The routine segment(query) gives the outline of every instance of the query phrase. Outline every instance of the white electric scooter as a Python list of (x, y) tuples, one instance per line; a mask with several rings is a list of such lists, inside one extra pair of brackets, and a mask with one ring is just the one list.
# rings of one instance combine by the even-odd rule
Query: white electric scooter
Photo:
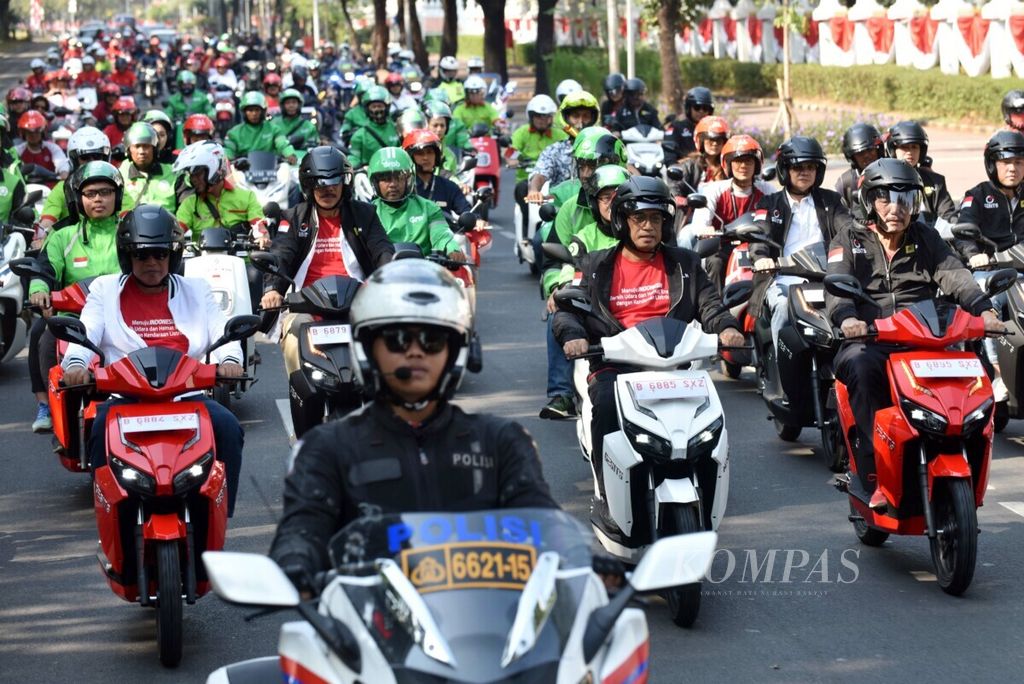
[[(593, 410), (586, 381), (591, 368), (587, 357), (575, 361), (574, 386), (582, 404), (576, 431), (585, 460), (602, 469), (606, 500), (608, 516), (592, 515), (594, 535), (607, 551), (630, 565), (639, 562), (651, 544), (662, 538), (716, 529), (725, 513), (729, 484), (728, 436), (718, 395), (707, 369), (719, 352), (718, 336), (703, 332), (698, 322), (688, 324), (674, 318), (652, 318), (601, 341), (601, 345), (592, 347), (585, 356), (642, 370), (619, 374), (615, 381), (615, 399), (620, 429), (605, 435), (598, 464), (593, 463), (591, 424)], [(675, 624), (691, 627), (700, 609), (700, 583), (667, 591), (666, 598)], [(594, 315), (584, 290), (569, 287), (554, 293), (558, 309), (582, 316)], [(750, 296), (750, 284), (740, 284), (725, 292), (725, 305)]]
[(639, 124), (622, 132), (621, 137), (626, 149), (628, 161), (641, 175), (664, 179), (664, 150), (662, 146), (664, 139), (664, 133), (661, 129), (645, 124)]

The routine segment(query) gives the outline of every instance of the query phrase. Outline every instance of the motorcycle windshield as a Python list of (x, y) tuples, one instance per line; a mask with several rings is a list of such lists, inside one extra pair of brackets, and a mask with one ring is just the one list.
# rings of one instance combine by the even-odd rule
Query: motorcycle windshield
[(265, 184), (273, 182), (277, 179), (277, 157), (274, 152), (264, 151), (252, 151), (247, 156), (249, 167), (245, 174), (246, 180), (251, 184)]
[[(392, 668), (398, 681), (419, 681), (417, 674), (433, 675), (445, 681), (556, 681), (559, 664), (589, 573), (557, 581), (557, 600), (532, 649), (505, 667), (500, 666), (521, 593), (540, 554), (552, 550), (560, 556), (560, 571), (591, 567), (591, 534), (583, 525), (558, 509), (506, 509), (475, 512), (404, 514), (363, 518), (348, 525), (331, 540), (329, 549), (334, 566), (342, 575), (352, 571), (345, 567), (388, 559), (394, 562), (422, 598), (454, 660), (456, 670), (428, 656), (401, 619), (407, 612), (407, 605), (396, 592), (385, 590), (382, 585), (346, 584), (345, 589)], [(469, 453), (455, 456), (466, 460), (467, 467), (487, 467), (485, 455)]]

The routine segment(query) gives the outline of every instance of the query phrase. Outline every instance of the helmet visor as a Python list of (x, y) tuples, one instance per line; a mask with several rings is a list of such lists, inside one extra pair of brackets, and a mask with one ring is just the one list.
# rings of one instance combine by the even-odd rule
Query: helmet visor
[(900, 213), (915, 214), (919, 212), (922, 199), (921, 190), (916, 188), (906, 189), (899, 189), (884, 187), (870, 189), (867, 195), (870, 205), (879, 215), (883, 216), (894, 208)]

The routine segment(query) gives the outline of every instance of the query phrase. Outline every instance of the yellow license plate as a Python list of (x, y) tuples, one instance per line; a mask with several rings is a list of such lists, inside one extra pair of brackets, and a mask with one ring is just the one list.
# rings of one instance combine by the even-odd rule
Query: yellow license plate
[(405, 550), (400, 554), (403, 571), (420, 593), (457, 589), (480, 588), (509, 589), (522, 589), (529, 577), (536, 561), (536, 549), (530, 545), (499, 542), (478, 543), (474, 542), (462, 542)]

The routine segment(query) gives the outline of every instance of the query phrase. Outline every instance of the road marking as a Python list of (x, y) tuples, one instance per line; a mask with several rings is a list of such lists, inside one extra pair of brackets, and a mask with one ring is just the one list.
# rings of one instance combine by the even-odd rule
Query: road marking
[(515, 240), (515, 234), (511, 230), (501, 229), (493, 229), (492, 227), (491, 234), (496, 234), (511, 240)]
[(290, 414), (290, 403), (288, 399), (277, 399), (276, 402), (277, 408), (290, 443), (294, 443), (295, 439), (293, 423)]
[(1024, 502), (1018, 502), (1013, 501), (1009, 502), (999, 502), (1000, 505), (1014, 513), (1020, 516), (1024, 517)]
[(926, 571), (910, 571), (910, 573), (917, 581), (922, 582), (930, 582), (937, 581), (937, 577), (933, 573)]

